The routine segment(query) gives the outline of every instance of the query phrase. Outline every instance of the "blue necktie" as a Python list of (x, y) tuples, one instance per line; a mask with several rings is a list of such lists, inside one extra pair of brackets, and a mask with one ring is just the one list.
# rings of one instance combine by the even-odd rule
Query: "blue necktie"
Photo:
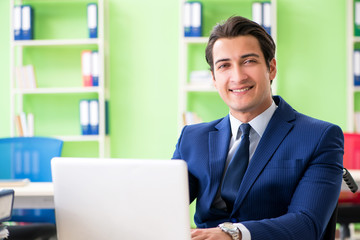
[(237, 150), (230, 162), (224, 177), (221, 189), (221, 195), (222, 199), (226, 202), (227, 207), (230, 212), (232, 211), (233, 207), (239, 188), (248, 165), (249, 157), (249, 147), (250, 143), (249, 138), (249, 133), (251, 126), (247, 123), (245, 124), (241, 124), (239, 128), (242, 132), (241, 141)]

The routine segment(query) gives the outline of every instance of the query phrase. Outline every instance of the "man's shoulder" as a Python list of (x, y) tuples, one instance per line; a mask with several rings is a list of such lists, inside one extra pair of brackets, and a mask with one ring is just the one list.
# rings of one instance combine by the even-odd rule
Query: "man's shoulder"
[(225, 125), (226, 121), (229, 121), (228, 116), (227, 116), (225, 117), (208, 122), (196, 123), (198, 124), (195, 124), (187, 125), (183, 128), (187, 130), (185, 131), (198, 132), (207, 132), (216, 130), (217, 128), (222, 126)]

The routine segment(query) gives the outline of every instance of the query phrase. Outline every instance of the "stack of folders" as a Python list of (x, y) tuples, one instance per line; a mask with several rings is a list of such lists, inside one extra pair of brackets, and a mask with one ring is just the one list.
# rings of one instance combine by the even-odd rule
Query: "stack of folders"
[(252, 20), (259, 24), (260, 25), (266, 30), (268, 34), (271, 34), (271, 3), (269, 2), (254, 2), (252, 5)]
[(97, 8), (97, 4), (95, 3), (89, 3), (87, 6), (87, 21), (89, 33), (89, 38), (97, 38), (98, 34), (97, 28), (98, 24), (97, 25), (98, 19)]
[(87, 87), (92, 86), (98, 86), (99, 84), (99, 56), (98, 51), (84, 50), (83, 52), (82, 50), (81, 62), (82, 70), (83, 86)]
[(187, 37), (201, 37), (202, 35), (202, 4), (199, 2), (194, 1), (196, 2), (185, 2), (184, 7), (184, 17), (183, 21), (184, 29), (184, 36)]
[(7, 238), (9, 234), (5, 224), (4, 226), (2, 223), (11, 219), (14, 199), (14, 190), (10, 189), (0, 189), (0, 240)]
[(354, 86), (360, 86), (360, 51), (359, 49), (355, 49), (354, 52), (354, 58), (353, 56), (354, 62), (353, 60), (354, 67), (353, 65), (354, 71), (353, 69), (354, 73)]
[(15, 125), (17, 130), (18, 136), (23, 137), (30, 137), (34, 136), (34, 115), (31, 113), (27, 113), (21, 112), (21, 113), (15, 116)]
[(29, 5), (16, 5), (18, 6), (14, 6), (13, 13), (13, 19), (14, 39), (17, 40), (30, 40), (34, 38), (33, 33), (34, 31), (33, 26), (34, 21), (33, 20), (34, 13), (33, 15), (33, 8)]
[(15, 75), (16, 87), (20, 89), (34, 89), (37, 87), (35, 73), (33, 65), (28, 65), (24, 66), (17, 66), (15, 69)]
[(81, 134), (84, 135), (98, 135), (99, 133), (99, 103), (97, 99), (82, 99), (84, 100), (80, 100), (80, 116)]

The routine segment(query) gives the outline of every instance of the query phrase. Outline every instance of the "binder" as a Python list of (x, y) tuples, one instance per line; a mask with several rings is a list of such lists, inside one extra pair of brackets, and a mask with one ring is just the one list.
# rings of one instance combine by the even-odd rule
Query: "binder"
[(99, 86), (99, 56), (98, 51), (92, 51), (91, 60), (91, 68), (92, 82), (92, 86)]
[(95, 3), (89, 3), (87, 6), (87, 19), (89, 34), (89, 38), (97, 38), (98, 32), (98, 27), (97, 20), (98, 22), (97, 9), (97, 4)]
[(22, 40), (29, 40), (33, 39), (33, 10), (31, 6), (29, 5), (22, 5), (21, 10), (21, 32), (21, 36)]
[(99, 133), (99, 105), (98, 100), (89, 100), (89, 106), (90, 124), (90, 134), (93, 135), (98, 135)]
[(184, 16), (183, 16), (184, 34), (185, 37), (190, 37), (191, 35), (191, 4), (192, 6), (191, 2), (185, 2), (184, 5)]
[(14, 190), (12, 189), (0, 189), (0, 222), (2, 222), (7, 221), (11, 219), (13, 206), (14, 198)]
[(80, 100), (80, 118), (81, 134), (84, 135), (89, 135), (90, 133), (90, 124), (89, 107), (89, 101), (87, 100)]
[(353, 64), (354, 72), (354, 86), (360, 86), (360, 51), (359, 49), (355, 49), (353, 58), (354, 58)]
[(28, 113), (27, 116), (27, 123), (28, 137), (33, 137), (34, 135), (34, 115), (32, 113)]
[(92, 52), (91, 50), (84, 50), (83, 52), (82, 50), (81, 65), (83, 82), (83, 86), (85, 87), (92, 86), (91, 64), (91, 60)]
[(260, 2), (254, 2), (252, 5), (252, 20), (262, 26), (263, 25), (262, 16), (263, 15), (262, 12), (262, 3)]
[(13, 13), (13, 22), (14, 36), (14, 40), (20, 40), (22, 39), (21, 32), (21, 18), (22, 12), (21, 7), (19, 4), (18, 6), (14, 6)]
[(357, 1), (354, 1), (354, 35), (356, 36), (360, 36), (360, 2), (359, 0), (355, 0)]
[(192, 2), (191, 5), (191, 36), (194, 37), (201, 37), (202, 35), (202, 4), (199, 2)]
[(28, 137), (29, 136), (27, 124), (27, 118), (26, 113), (22, 112), (20, 114), (20, 120), (23, 132), (23, 135), (24, 137)]
[(262, 9), (263, 17), (263, 26), (265, 30), (266, 30), (269, 35), (271, 35), (271, 3), (269, 2), (264, 2), (263, 4), (262, 2), (263, 10)]

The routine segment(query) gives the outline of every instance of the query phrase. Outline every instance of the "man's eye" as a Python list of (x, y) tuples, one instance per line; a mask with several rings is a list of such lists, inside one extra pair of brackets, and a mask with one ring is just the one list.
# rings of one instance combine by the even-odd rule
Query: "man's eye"
[(248, 59), (244, 61), (245, 64), (254, 63), (257, 61), (254, 59)]
[(229, 66), (229, 64), (225, 64), (227, 63), (223, 64), (222, 64), (218, 66), (218, 69), (221, 69)]

